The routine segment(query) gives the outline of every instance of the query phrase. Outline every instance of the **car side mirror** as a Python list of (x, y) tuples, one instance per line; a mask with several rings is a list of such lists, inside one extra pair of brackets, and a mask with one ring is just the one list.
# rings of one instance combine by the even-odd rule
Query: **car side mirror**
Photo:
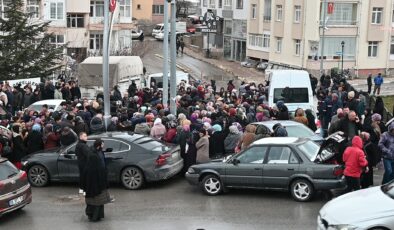
[(113, 148), (108, 148), (103, 152), (112, 152), (113, 150)]
[(232, 161), (233, 165), (238, 165), (240, 162), (238, 159), (234, 158)]

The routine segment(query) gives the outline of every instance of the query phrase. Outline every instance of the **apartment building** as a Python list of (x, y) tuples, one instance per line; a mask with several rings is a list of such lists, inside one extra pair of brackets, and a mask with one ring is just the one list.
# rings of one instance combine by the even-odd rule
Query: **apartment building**
[[(322, 26), (322, 1), (296, 0), (292, 1), (278, 0), (251, 0), (248, 18), (248, 39), (247, 56), (253, 59), (267, 60), (271, 63), (270, 68), (291, 68), (306, 69), (316, 74), (319, 73), (321, 57), (324, 61), (323, 69), (327, 70), (334, 67), (342, 68), (342, 55), (344, 68), (349, 69), (356, 75), (365, 75), (380, 72), (390, 74), (390, 70), (394, 68), (394, 33), (393, 0), (329, 0), (330, 10), (326, 7), (327, 12), (324, 44), (323, 48), (322, 39), (323, 30)], [(321, 56), (322, 47), (324, 56)], [(344, 52), (342, 54), (342, 43)]]
[(226, 59), (239, 61), (243, 61), (246, 57), (247, 23), (249, 7), (248, 0), (200, 0), (200, 15), (204, 15), (209, 10), (213, 12), (217, 16), (223, 19), (220, 23), (217, 34), (210, 34), (208, 39), (208, 35), (204, 33), (204, 48), (207, 48), (208, 41), (210, 47), (213, 47), (220, 51)]
[[(51, 42), (58, 45), (67, 44), (65, 52), (69, 55), (75, 57), (79, 62), (88, 56), (95, 55), (99, 55), (102, 53), (103, 43), (104, 0), (25, 0), (26, 11), (32, 13), (32, 20), (50, 21), (50, 25), (48, 32), (56, 34)], [(113, 29), (111, 37), (110, 48), (112, 53), (125, 49), (131, 46), (131, 29), (135, 27), (132, 22), (132, 17), (131, 0), (120, 0), (114, 15), (114, 20)], [(1, 10), (3, 10), (11, 0), (0, 0)]]

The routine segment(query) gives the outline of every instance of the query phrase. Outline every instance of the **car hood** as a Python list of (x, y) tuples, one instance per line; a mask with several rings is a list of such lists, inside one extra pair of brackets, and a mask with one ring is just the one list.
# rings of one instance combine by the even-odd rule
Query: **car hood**
[(347, 224), (355, 224), (375, 219), (383, 218), (392, 216), (394, 219), (394, 200), (382, 192), (380, 186), (361, 190), (343, 195), (327, 203), (320, 211), (320, 217), (328, 221), (330, 225)]

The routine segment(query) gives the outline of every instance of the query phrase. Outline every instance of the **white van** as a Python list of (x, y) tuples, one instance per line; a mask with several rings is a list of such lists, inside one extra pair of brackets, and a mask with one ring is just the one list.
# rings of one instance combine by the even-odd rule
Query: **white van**
[[(155, 81), (158, 89), (162, 90), (163, 86), (163, 73), (154, 73), (156, 74), (152, 74), (148, 75), (146, 82), (146, 87), (150, 87), (152, 81)], [(186, 85), (189, 85), (189, 74), (182, 71), (176, 71), (176, 81), (177, 87), (182, 81), (186, 82)], [(168, 73), (169, 85), (170, 83), (170, 73)]]
[(160, 24), (158, 24), (153, 28), (152, 33), (152, 37), (154, 37), (160, 33), (162, 33), (163, 30), (164, 32), (164, 24), (162, 23)]
[(270, 107), (272, 107), (279, 101), (283, 101), (288, 108), (290, 113), (293, 113), (297, 108), (308, 109), (315, 111), (314, 99), (312, 89), (308, 72), (301, 70), (271, 70), (267, 72), (268, 79), (270, 82), (269, 87), (269, 91), (268, 102)]

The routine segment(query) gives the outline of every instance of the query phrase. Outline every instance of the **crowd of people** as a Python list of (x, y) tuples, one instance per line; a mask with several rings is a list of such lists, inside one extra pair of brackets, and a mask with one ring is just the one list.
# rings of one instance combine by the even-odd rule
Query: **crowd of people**
[[(275, 106), (268, 106), (267, 97), (269, 81), (260, 84), (243, 82), (237, 89), (232, 80), (228, 82), (227, 87), (217, 88), (215, 81), (207, 82), (196, 81), (188, 83), (183, 82), (178, 86), (176, 99), (177, 107), (177, 114), (171, 114), (168, 107), (162, 104), (162, 92), (156, 87), (140, 88), (133, 82), (126, 92), (120, 92), (116, 85), (111, 93), (111, 118), (107, 128), (103, 118), (103, 95), (99, 93), (93, 101), (82, 97), (76, 81), (61, 81), (54, 83), (48, 81), (33, 88), (29, 85), (23, 86), (11, 86), (1, 81), (0, 106), (5, 112), (1, 116), (1, 125), (12, 131), (1, 130), (0, 152), (3, 157), (7, 157), (19, 168), (22, 157), (40, 150), (69, 145), (76, 142), (80, 133), (94, 134), (107, 131), (129, 131), (138, 134), (147, 135), (165, 142), (179, 144), (185, 164), (185, 170), (191, 165), (205, 162), (241, 151), (256, 140), (270, 136), (283, 137), (288, 135), (286, 128), (281, 125), (281, 120), (292, 120), (302, 123), (314, 131), (320, 129), (323, 137), (342, 130), (353, 150), (344, 149), (344, 154), (337, 160), (346, 164), (345, 175), (354, 190), (361, 183), (364, 188), (373, 185), (373, 168), (383, 159), (385, 170), (383, 184), (394, 179), (394, 124), (390, 125), (388, 131), (382, 120), (384, 107), (382, 98), (377, 97), (375, 107), (371, 109), (364, 93), (355, 91), (344, 79), (338, 81), (324, 74), (319, 81), (311, 75), (311, 83), (318, 100), (318, 118), (312, 110), (297, 109), (292, 117), (284, 101), (278, 101)], [(42, 99), (65, 99), (59, 111), (44, 104), (39, 112), (27, 107), (34, 102)], [(272, 131), (252, 125), (254, 121), (278, 120)], [(354, 157), (358, 150), (362, 151), (365, 161)]]

